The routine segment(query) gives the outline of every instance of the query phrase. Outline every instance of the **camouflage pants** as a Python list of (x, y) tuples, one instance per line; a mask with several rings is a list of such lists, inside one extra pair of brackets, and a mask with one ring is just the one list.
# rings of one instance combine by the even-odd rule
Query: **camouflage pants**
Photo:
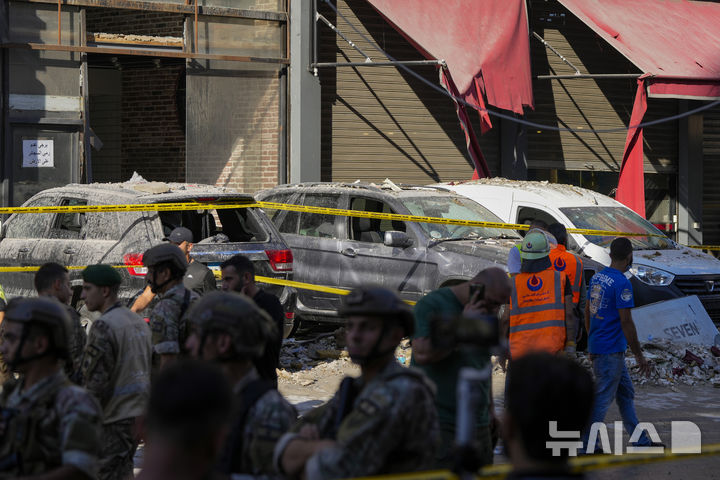
[(100, 456), (100, 469), (98, 477), (99, 480), (125, 480), (133, 478), (133, 459), (137, 446), (133, 437), (134, 417), (109, 424), (103, 425), (102, 440), (102, 444)]

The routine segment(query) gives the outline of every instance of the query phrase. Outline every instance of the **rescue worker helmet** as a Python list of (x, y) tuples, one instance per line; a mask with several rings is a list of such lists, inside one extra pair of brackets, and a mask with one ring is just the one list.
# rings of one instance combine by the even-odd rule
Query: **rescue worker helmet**
[(530, 230), (523, 239), (520, 248), (520, 255), (522, 259), (529, 260), (537, 260), (548, 256), (552, 248), (550, 240), (545, 232), (538, 230)]
[(188, 267), (186, 256), (178, 246), (170, 243), (163, 243), (150, 248), (143, 255), (143, 264), (148, 267), (153, 267), (159, 264), (167, 262), (172, 264), (179, 270), (185, 272)]
[(248, 296), (235, 292), (228, 292), (214, 291), (206, 294), (193, 304), (189, 313), (189, 318), (192, 325), (204, 341), (208, 334), (221, 332), (231, 335), (235, 353), (240, 356), (254, 358), (260, 357), (264, 352), (266, 343), (270, 341), (278, 335), (277, 328), (268, 314), (254, 303)]
[(410, 306), (400, 299), (397, 294), (388, 289), (379, 287), (361, 287), (352, 290), (344, 299), (343, 303), (339, 310), (340, 315), (346, 316), (364, 315), (378, 317), (382, 319), (386, 322), (395, 320), (403, 328), (405, 336), (412, 336), (414, 332), (414, 318)]
[(60, 358), (69, 358), (69, 352), (70, 334), (72, 330), (72, 322), (66, 310), (57, 300), (41, 297), (17, 298), (11, 300), (6, 307), (4, 318), (7, 321), (23, 324), (23, 329), (33, 325), (37, 325), (47, 328), (56, 355)]

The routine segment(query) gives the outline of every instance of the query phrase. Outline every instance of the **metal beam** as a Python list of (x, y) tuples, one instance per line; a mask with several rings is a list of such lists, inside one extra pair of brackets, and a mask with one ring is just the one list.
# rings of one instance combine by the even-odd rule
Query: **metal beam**
[(575, 66), (565, 57), (561, 54), (537, 33), (533, 31), (532, 36), (541, 42), (544, 46), (552, 51), (556, 55), (565, 63), (573, 69), (579, 76), (580, 72), (579, 69)]
[(289, 59), (285, 58), (273, 58), (207, 54), (185, 52), (142, 49), (82, 46), (59, 45), (32, 43), (23, 44), (10, 43), (0, 44), (0, 48), (13, 48), (46, 51), (59, 51), (93, 53), (121, 55), (161, 57), (170, 58), (183, 58), (207, 60), (212, 60), (231, 61), (253, 63), (266, 63), (284, 65), (289, 64)]
[(445, 65), (444, 60), (419, 60), (415, 61), (397, 61), (393, 62), (389, 61), (381, 62), (342, 62), (320, 63), (312, 64), (311, 67), (320, 68), (351, 67), (375, 67), (396, 66), (400, 64), (410, 66), (444, 65)]
[[(188, 5), (160, 2), (137, 0), (62, 0), (62, 5), (108, 8), (167, 12), (194, 15), (195, 11), (195, 5)], [(288, 18), (287, 13), (245, 10), (229, 7), (221, 7), (199, 6), (199, 15), (230, 17), (283, 22), (287, 22)], [(27, 3), (36, 3), (57, 5), (58, 0), (18, 0)]]
[(368, 63), (373, 60), (359, 47), (347, 37), (334, 25), (325, 17), (317, 11), (315, 12), (316, 20), (320, 20), (324, 23), (355, 50), (365, 57)]
[(580, 79), (634, 79), (638, 78), (643, 74), (637, 73), (639, 74), (590, 74), (568, 75), (539, 75), (534, 78), (541, 80), (557, 80)]

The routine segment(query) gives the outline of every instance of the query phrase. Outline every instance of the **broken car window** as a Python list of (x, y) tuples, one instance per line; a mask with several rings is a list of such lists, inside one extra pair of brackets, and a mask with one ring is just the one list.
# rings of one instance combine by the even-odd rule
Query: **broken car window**
[[(404, 221), (395, 221), (383, 219), (376, 219), (357, 217), (348, 217), (351, 224), (350, 234), (352, 239), (358, 241), (376, 243), (384, 243), (385, 231), (398, 231), (405, 232), (406, 229)], [(386, 204), (380, 201), (367, 198), (353, 198), (351, 201), (351, 210), (385, 213), (396, 213)]]
[[(399, 199), (412, 215), (464, 220), (481, 221), (503, 223), (501, 219), (479, 204), (467, 198), (450, 196), (428, 196), (424, 197), (404, 197)], [(463, 239), (486, 238), (520, 238), (513, 230), (479, 227), (426, 223), (417, 223), (427, 234), (431, 239)]]
[[(15, 214), (7, 221), (6, 238), (35, 238), (44, 237), (55, 214), (53, 213), (34, 213), (32, 214)], [(45, 196), (37, 198), (23, 205), (29, 207), (51, 206), (55, 205), (55, 201), (50, 197)]]
[[(305, 236), (327, 238), (337, 238), (335, 226), (335, 216), (331, 215), (304, 212), (300, 214), (298, 234)], [(304, 205), (328, 208), (337, 208), (339, 200), (339, 195), (306, 194), (303, 201)]]
[[(605, 230), (659, 235), (663, 237), (639, 236), (629, 238), (635, 250), (654, 249), (670, 249), (675, 248), (674, 244), (657, 228), (634, 212), (624, 207), (592, 206), (594, 207), (571, 207), (559, 208), (576, 228), (584, 229)], [(617, 236), (585, 235), (589, 241), (600, 246), (608, 246)]]

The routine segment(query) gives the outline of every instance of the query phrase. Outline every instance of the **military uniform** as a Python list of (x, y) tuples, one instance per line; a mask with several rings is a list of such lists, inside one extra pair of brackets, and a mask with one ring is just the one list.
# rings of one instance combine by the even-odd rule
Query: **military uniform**
[(87, 339), (87, 334), (81, 324), (79, 316), (75, 309), (68, 305), (63, 305), (68, 313), (72, 323), (72, 329), (69, 340), (69, 354), (70, 358), (65, 362), (65, 371), (69, 379), (76, 384), (80, 384), (82, 380), (81, 369), (83, 354)]
[[(344, 408), (341, 390), (329, 402), (306, 415), (293, 429), (296, 433), (305, 424), (316, 424), (320, 433), (320, 438), (336, 440), (337, 445), (320, 451), (308, 460), (304, 469), (307, 480), (357, 477), (415, 471), (426, 469), (432, 465), (439, 431), (436, 408), (434, 402), (434, 386), (424, 374), (412, 368), (405, 368), (392, 361), (365, 386), (360, 379), (353, 379), (355, 391), (362, 389), (357, 397), (351, 401), (352, 408), (339, 425), (335, 425), (339, 409)], [(276, 446), (274, 460), (277, 467), (285, 447), (297, 434), (290, 433), (283, 436)]]
[(43, 379), (23, 392), (22, 381), (11, 380), (4, 385), (0, 397), (3, 409), (4, 435), (0, 437), (0, 478), (14, 478), (20, 475), (35, 475), (64, 466), (74, 466), (91, 478), (96, 478), (102, 413), (97, 401), (86, 391), (70, 382), (62, 370)]
[(273, 386), (271, 382), (260, 377), (257, 370), (253, 368), (234, 388), (236, 398), (231, 430), (227, 438), (217, 469), (226, 474), (242, 474), (268, 477), (279, 476), (273, 465), (273, 450), (278, 440), (295, 422), (297, 418), (296, 411)]
[(198, 294), (185, 288), (182, 283), (178, 283), (163, 294), (159, 295), (160, 299), (150, 314), (150, 325), (152, 332), (153, 353), (160, 355), (180, 354), (183, 349), (188, 332), (188, 314), (190, 305), (199, 298)]
[(143, 414), (149, 393), (152, 350), (149, 328), (143, 319), (118, 303), (104, 312), (91, 326), (82, 366), (84, 386), (96, 396), (103, 408), (104, 418), (99, 479), (125, 479), (132, 476), (133, 456), (137, 445), (133, 437), (134, 418)]

